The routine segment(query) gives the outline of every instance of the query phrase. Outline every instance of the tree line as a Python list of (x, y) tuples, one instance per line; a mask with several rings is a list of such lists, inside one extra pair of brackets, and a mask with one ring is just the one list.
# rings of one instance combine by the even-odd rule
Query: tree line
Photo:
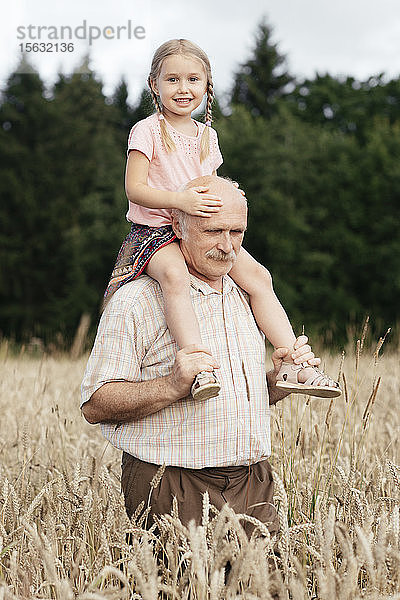
[[(219, 173), (238, 181), (249, 199), (249, 224), (244, 246), (272, 272), (278, 294), (297, 330), (302, 326), (343, 343), (349, 323), (360, 323), (367, 314), (383, 329), (396, 323), (399, 313), (397, 298), (400, 290), (400, 79), (387, 79), (383, 73), (359, 82), (356, 78), (316, 74), (313, 79), (300, 80), (288, 71), (285, 58), (273, 42), (271, 28), (263, 21), (257, 29), (251, 56), (238, 67), (230, 94), (215, 101), (214, 116), (224, 160)], [(49, 341), (57, 334), (70, 341), (83, 313), (89, 313), (95, 327), (103, 294), (118, 248), (129, 227), (125, 220), (126, 204), (123, 182), (127, 134), (133, 123), (154, 111), (145, 88), (135, 106), (129, 106), (127, 84), (123, 79), (111, 97), (104, 96), (102, 80), (87, 65), (68, 76), (62, 73), (50, 91), (32, 68), (29, 74), (11, 73), (0, 99), (0, 334), (23, 342), (33, 336)]]

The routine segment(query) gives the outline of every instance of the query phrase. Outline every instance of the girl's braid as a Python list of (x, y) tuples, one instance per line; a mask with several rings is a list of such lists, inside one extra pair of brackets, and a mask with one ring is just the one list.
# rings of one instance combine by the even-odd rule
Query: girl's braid
[(212, 103), (214, 98), (214, 94), (213, 85), (212, 81), (208, 81), (207, 88), (207, 99), (205, 115), (205, 122), (206, 124), (211, 126), (212, 122)]
[(150, 77), (148, 79), (148, 86), (149, 86), (153, 102), (154, 105), (159, 115), (162, 114), (162, 109), (157, 96), (152, 87)]
[(202, 162), (206, 159), (210, 152), (210, 130), (212, 123), (212, 104), (214, 96), (213, 85), (212, 81), (209, 77), (207, 84), (207, 99), (204, 119), (206, 126), (203, 132), (200, 144), (200, 161)]
[(153, 103), (157, 111), (158, 115), (160, 119), (160, 124), (161, 134), (162, 140), (167, 152), (172, 152), (176, 150), (176, 146), (169, 133), (166, 124), (163, 114), (162, 110), (162, 106), (158, 99), (157, 95), (153, 89), (151, 83), (151, 79), (149, 76), (148, 80), (148, 84), (151, 92)]

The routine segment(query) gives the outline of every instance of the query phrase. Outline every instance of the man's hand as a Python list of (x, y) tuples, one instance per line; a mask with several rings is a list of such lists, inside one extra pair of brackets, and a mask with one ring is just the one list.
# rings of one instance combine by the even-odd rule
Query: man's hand
[(219, 368), (218, 363), (207, 348), (203, 346), (193, 345), (189, 345), (177, 352), (174, 364), (171, 372), (169, 376), (170, 384), (172, 388), (180, 399), (189, 395), (195, 376), (202, 371), (212, 371)]
[(98, 388), (84, 405), (82, 411), (87, 421), (92, 424), (104, 422), (111, 423), (123, 423), (139, 420), (164, 408), (180, 399), (189, 395), (191, 386), (196, 375), (202, 371), (211, 371), (220, 367), (207, 348), (202, 346), (191, 345), (184, 348), (177, 353), (172, 370), (169, 375), (151, 380), (135, 382), (121, 381), (111, 381)]
[[(287, 348), (278, 348), (273, 353), (271, 357), (274, 366), (273, 370), (268, 372), (267, 375), (268, 384), (270, 399), (270, 405), (274, 404), (279, 400), (289, 395), (275, 387), (276, 379), (283, 361), (290, 353)], [(307, 363), (311, 366), (317, 366), (321, 364), (321, 359), (315, 356), (308, 342), (308, 337), (304, 335), (297, 337), (294, 347), (296, 349), (292, 352), (291, 357), (294, 360), (295, 364)]]

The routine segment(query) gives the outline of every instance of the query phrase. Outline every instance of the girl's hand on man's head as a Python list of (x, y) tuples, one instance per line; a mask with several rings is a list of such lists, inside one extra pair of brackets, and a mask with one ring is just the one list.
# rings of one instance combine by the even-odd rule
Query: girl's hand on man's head
[(207, 193), (209, 188), (205, 186), (194, 186), (180, 193), (182, 197), (181, 205), (177, 208), (191, 215), (201, 217), (211, 217), (213, 214), (218, 213), (223, 203), (220, 197)]

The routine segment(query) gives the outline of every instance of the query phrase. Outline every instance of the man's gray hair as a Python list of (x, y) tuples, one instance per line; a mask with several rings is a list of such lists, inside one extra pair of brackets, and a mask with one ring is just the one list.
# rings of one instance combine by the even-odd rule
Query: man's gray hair
[(179, 224), (181, 232), (182, 238), (185, 241), (189, 240), (188, 239), (188, 218), (190, 215), (178, 209), (173, 209), (172, 211), (172, 215), (175, 216)]
[[(173, 209), (172, 214), (178, 221), (181, 231), (182, 239), (187, 242), (188, 239), (188, 224), (187, 220), (188, 214), (178, 209)], [(183, 184), (179, 187), (177, 191), (181, 192), (188, 188), (190, 182), (188, 182)]]

